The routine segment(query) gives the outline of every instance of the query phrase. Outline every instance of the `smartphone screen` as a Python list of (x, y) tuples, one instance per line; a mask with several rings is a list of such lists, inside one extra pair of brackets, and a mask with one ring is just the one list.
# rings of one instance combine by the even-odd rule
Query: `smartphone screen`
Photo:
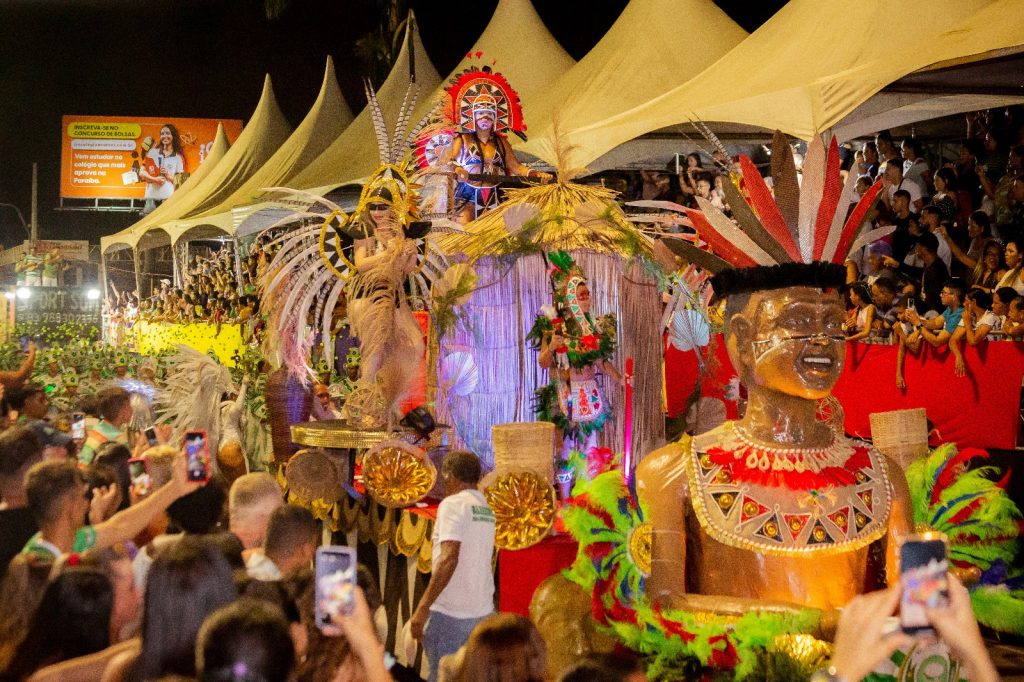
[(146, 474), (146, 460), (141, 458), (133, 458), (128, 461), (130, 478), (134, 481), (135, 480)]
[(939, 534), (913, 535), (905, 541), (900, 550), (901, 562), (901, 595), (900, 624), (904, 632), (915, 635), (927, 635), (935, 633), (927, 618), (926, 609), (948, 607), (948, 567), (945, 538)]
[(321, 546), (316, 550), (315, 561), (316, 603), (316, 623), (320, 627), (330, 624), (340, 616), (350, 614), (354, 605), (357, 565), (354, 548), (345, 546)]
[(84, 440), (86, 437), (86, 414), (79, 412), (71, 414), (70, 425), (70, 434), (72, 439), (77, 440)]
[(190, 481), (206, 481), (209, 477), (209, 453), (207, 445), (207, 433), (203, 431), (186, 431), (184, 439), (184, 443), (187, 459), (187, 476)]
[(22, 335), (20, 338), (20, 349), (22, 353), (27, 353), (29, 346), (29, 339), (28, 335)]
[(158, 441), (156, 432), (154, 427), (150, 426), (144, 430), (144, 434), (147, 441), (148, 445), (153, 446), (158, 445)]

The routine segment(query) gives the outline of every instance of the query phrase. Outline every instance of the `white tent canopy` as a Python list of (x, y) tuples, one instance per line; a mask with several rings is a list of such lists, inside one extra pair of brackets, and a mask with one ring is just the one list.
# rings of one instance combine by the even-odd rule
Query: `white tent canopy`
[[(520, 150), (553, 163), (554, 120), (557, 116), (559, 130), (565, 132), (579, 129), (642, 104), (689, 80), (741, 42), (748, 34), (710, 0), (631, 0), (613, 26), (579, 63), (555, 80), (531, 101), (528, 116), (530, 139)], [(577, 154), (587, 156), (587, 140), (573, 140), (582, 147)], [(690, 40), (698, 35), (699, 41)]]
[[(908, 0), (898, 3), (870, 0), (857, 3), (821, 2), (817, 0), (792, 0), (752, 35), (711, 66), (686, 83), (653, 100), (602, 121), (571, 132), (570, 142), (584, 141), (588, 152), (580, 161), (587, 162), (620, 144), (650, 131), (691, 120), (728, 121), (778, 129), (805, 139), (834, 125), (884, 87), (904, 75), (938, 61), (998, 48), (1021, 41), (1021, 12), (1012, 9), (1013, 0)], [(1001, 14), (992, 10), (996, 5), (1002, 5)], [(983, 26), (982, 16), (994, 25)]]
[(215, 207), (203, 212), (199, 216), (208, 216), (226, 211), (236, 207), (255, 203), (264, 188), (287, 184), (294, 175), (309, 164), (335, 140), (353, 120), (353, 114), (345, 101), (337, 82), (333, 60), (328, 56), (323, 82), (317, 98), (304, 119), (284, 144), (254, 173), (232, 193)]
[[(417, 60), (417, 80), (421, 93), (431, 92), (430, 96), (422, 95), (412, 119), (417, 120), (429, 111), (429, 106), (441, 96), (449, 80), (471, 66), (489, 64), (506, 78), (519, 95), (527, 125), (530, 121), (532, 102), (543, 94), (552, 82), (568, 70), (575, 63), (548, 31), (529, 0), (499, 0), (492, 18), (481, 35), (473, 45), (471, 54), (482, 53), (480, 58), (466, 56), (442, 83), (431, 66), (434, 82), (428, 89), (420, 75), (420, 62)], [(331, 189), (363, 179), (373, 171), (377, 164), (376, 144), (368, 119), (364, 131), (354, 130), (359, 117), (350, 129), (308, 169), (296, 177), (295, 186), (322, 194)], [(398, 70), (402, 55), (381, 90), (382, 109), (386, 112), (397, 112), (408, 79)], [(389, 96), (387, 106), (383, 94), (397, 75), (402, 81), (394, 84), (400, 91), (397, 102)], [(421, 54), (422, 47), (417, 44), (417, 54)]]

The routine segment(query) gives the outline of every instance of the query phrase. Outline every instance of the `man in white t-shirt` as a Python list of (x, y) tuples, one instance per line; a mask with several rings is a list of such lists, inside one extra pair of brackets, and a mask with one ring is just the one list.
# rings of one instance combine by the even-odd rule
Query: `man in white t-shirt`
[(495, 517), (484, 496), (477, 488), (481, 477), (480, 459), (470, 452), (454, 451), (445, 458), (442, 468), (445, 496), (439, 507), (433, 533), (432, 577), (411, 619), (411, 631), (414, 638), (422, 640), (430, 666), (429, 681), (437, 682), (439, 659), (455, 652), (465, 644), (475, 625), (493, 612), (494, 583), (492, 566), (495, 532)]
[(885, 192), (883, 196), (883, 200), (889, 208), (893, 208), (892, 200), (895, 192), (902, 189), (908, 192), (910, 196), (910, 210), (919, 214), (924, 205), (923, 200), (923, 193), (919, 184), (903, 177), (903, 163), (895, 162), (886, 164), (884, 175)]

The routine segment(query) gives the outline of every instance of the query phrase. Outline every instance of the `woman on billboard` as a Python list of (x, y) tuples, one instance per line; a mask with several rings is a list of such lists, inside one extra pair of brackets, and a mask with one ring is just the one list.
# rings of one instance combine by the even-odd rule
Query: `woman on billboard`
[(162, 201), (170, 197), (174, 190), (174, 180), (176, 175), (184, 172), (184, 155), (179, 132), (173, 124), (168, 123), (160, 128), (159, 145), (155, 145), (147, 152), (145, 162), (139, 172), (139, 176), (147, 183), (145, 193), (147, 211), (155, 201)]

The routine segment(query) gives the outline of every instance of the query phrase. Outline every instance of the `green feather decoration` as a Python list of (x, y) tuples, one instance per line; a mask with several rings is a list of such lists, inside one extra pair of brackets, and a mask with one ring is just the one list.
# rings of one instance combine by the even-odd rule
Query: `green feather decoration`
[(1018, 633), (1024, 633), (1024, 590), (1010, 590), (988, 586), (975, 589), (970, 592), (971, 604), (979, 623), (1001, 632)]

